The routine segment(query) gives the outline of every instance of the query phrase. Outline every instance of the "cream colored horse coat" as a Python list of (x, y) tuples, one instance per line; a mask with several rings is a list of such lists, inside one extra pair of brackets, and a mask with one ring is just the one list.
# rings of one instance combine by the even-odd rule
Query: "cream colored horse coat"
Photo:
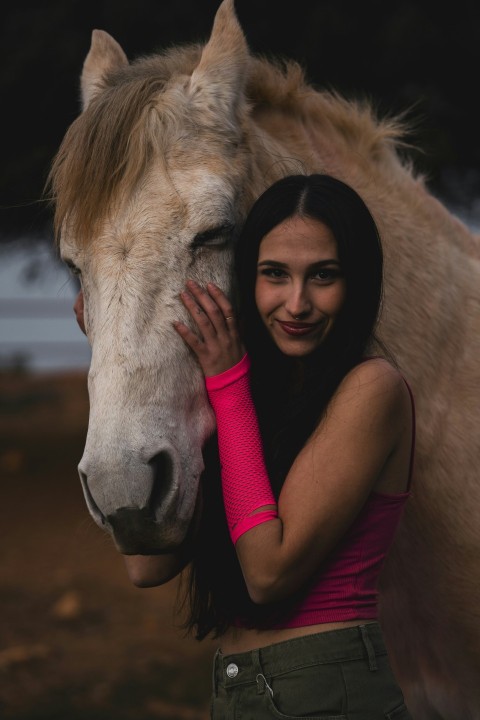
[(480, 276), (478, 239), (436, 200), (397, 153), (401, 127), (394, 121), (377, 120), (370, 109), (307, 86), (297, 65), (280, 68), (250, 55), (231, 0), (225, 0), (218, 10), (210, 40), (204, 47), (179, 48), (129, 64), (121, 47), (106, 33), (95, 30), (82, 75), (83, 112), (68, 130), (54, 164), (52, 176), (62, 256), (81, 277), (86, 301), (86, 322), (93, 353), (89, 381), (91, 412), (85, 451), (79, 467), (87, 503), (95, 520), (112, 534), (119, 549), (136, 552), (173, 548), (183, 539), (193, 510), (199, 477), (203, 469), (201, 447), (215, 427), (199, 369), (171, 326), (172, 319), (187, 319), (177, 298), (187, 276), (215, 282), (231, 292), (231, 245), (252, 202), (267, 185), (285, 174), (316, 171), (330, 173), (353, 185), (369, 205), (381, 230), (386, 256), (386, 293), (381, 333), (413, 387), (418, 411), (417, 465), (412, 497), (382, 581), (381, 618), (395, 669), (415, 718), (480, 719), (480, 561), (479, 318)]

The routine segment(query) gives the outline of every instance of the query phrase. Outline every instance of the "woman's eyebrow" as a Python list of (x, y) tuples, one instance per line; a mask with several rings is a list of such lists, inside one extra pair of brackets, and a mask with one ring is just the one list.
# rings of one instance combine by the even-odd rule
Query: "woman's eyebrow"
[[(318, 267), (322, 267), (326, 265), (335, 265), (340, 266), (340, 261), (335, 258), (330, 258), (328, 259), (320, 260), (309, 265), (307, 269), (313, 269)], [(289, 263), (284, 263), (280, 261), (274, 260), (265, 259), (258, 263), (257, 267), (267, 266), (271, 266), (281, 268), (287, 268)]]
[(257, 264), (258, 267), (265, 265), (274, 266), (284, 268), (288, 267), (288, 263), (283, 263), (279, 261), (266, 259), (262, 261)]
[(328, 259), (320, 260), (320, 261), (313, 263), (309, 266), (309, 268), (313, 268), (320, 267), (327, 265), (335, 265), (340, 266), (340, 261), (336, 258), (330, 258)]

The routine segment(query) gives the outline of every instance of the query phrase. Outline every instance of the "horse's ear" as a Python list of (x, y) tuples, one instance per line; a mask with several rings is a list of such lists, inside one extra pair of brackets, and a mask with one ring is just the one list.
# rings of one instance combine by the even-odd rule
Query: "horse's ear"
[(236, 124), (239, 120), (240, 109), (243, 104), (243, 91), (247, 74), (249, 51), (244, 34), (235, 13), (234, 0), (223, 0), (216, 14), (210, 38), (204, 48), (198, 65), (192, 73), (188, 90), (191, 103), (201, 111), (203, 122), (216, 125), (220, 123)]
[(128, 64), (128, 60), (122, 48), (107, 32), (100, 30), (93, 30), (90, 50), (84, 62), (81, 78), (81, 86), (82, 106), (84, 111), (95, 96), (103, 90), (105, 85), (105, 76), (114, 71)]

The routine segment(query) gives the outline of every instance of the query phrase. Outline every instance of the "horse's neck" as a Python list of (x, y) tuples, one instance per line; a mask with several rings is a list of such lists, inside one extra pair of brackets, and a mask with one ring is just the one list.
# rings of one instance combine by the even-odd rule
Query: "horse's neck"
[(249, 148), (251, 156), (255, 158), (254, 173), (256, 179), (254, 191), (256, 195), (278, 179), (286, 175), (301, 174), (318, 171), (318, 167), (308, 159), (312, 152), (312, 148), (308, 146), (308, 139), (301, 127), (295, 128), (295, 134), (284, 132), (279, 128), (271, 125), (266, 118), (262, 116), (259, 123), (255, 118), (252, 122)]
[[(430, 242), (418, 244), (418, 238), (424, 235), (434, 236), (437, 246), (443, 246), (445, 251), (459, 251), (473, 258), (479, 258), (479, 239), (471, 231), (425, 188), (422, 178), (416, 178), (410, 165), (401, 160), (394, 141), (395, 127), (376, 125), (374, 119), (365, 112), (363, 117), (357, 112), (357, 130), (349, 117), (347, 129), (341, 125), (342, 117), (348, 117), (340, 101), (340, 109), (332, 109), (336, 99), (323, 98), (322, 93), (310, 93), (298, 113), (286, 113), (281, 108), (269, 107), (253, 114), (250, 137), (251, 151), (256, 163), (256, 173), (261, 184), (266, 185), (287, 174), (319, 172), (333, 175), (352, 185), (364, 198), (378, 222), (384, 242), (388, 245), (392, 232), (392, 217), (400, 217), (401, 221), (396, 230), (404, 235), (399, 239), (403, 248), (410, 243), (416, 243), (415, 253), (419, 258), (424, 252), (428, 258), (431, 253)], [(321, 117), (322, 103), (327, 113), (326, 117)], [(335, 119), (340, 123), (340, 128), (334, 125)]]

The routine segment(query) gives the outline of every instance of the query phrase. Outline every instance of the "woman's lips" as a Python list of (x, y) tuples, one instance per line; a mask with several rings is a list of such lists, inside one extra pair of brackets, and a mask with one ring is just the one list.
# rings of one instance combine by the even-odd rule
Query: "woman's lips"
[(301, 336), (306, 335), (314, 331), (318, 327), (318, 323), (303, 323), (287, 322), (277, 321), (282, 330), (289, 335), (294, 336)]

